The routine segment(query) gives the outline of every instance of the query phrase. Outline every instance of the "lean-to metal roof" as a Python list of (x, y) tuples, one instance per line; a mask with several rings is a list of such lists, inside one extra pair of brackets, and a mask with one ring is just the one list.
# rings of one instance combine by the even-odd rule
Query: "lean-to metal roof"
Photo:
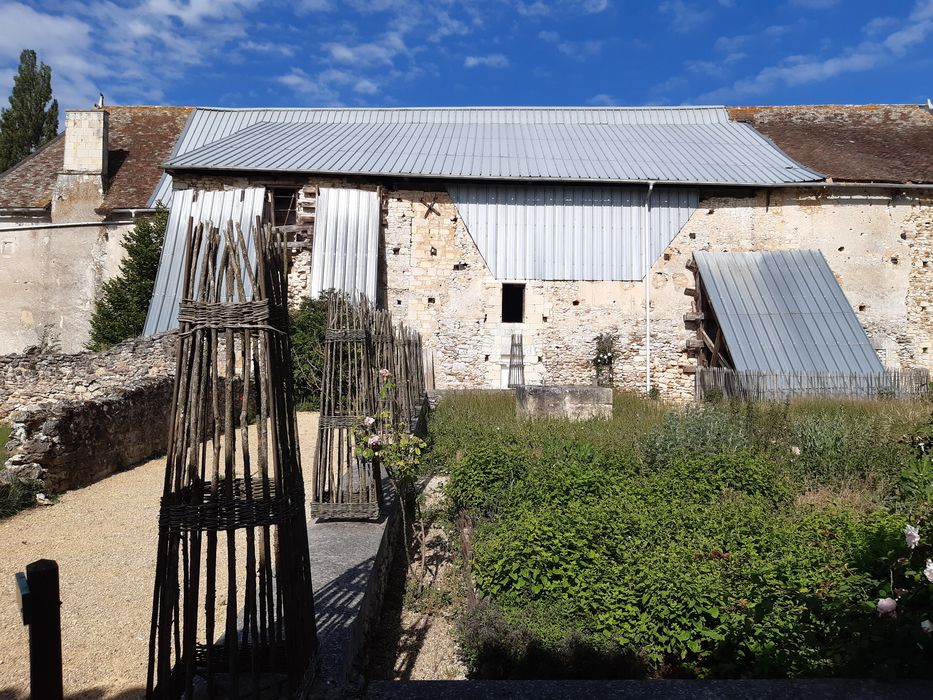
[[(179, 169), (429, 177), (452, 179), (499, 179), (615, 183), (654, 181), (675, 184), (775, 185), (820, 180), (822, 175), (797, 163), (748, 125), (732, 122), (723, 107), (567, 108), (521, 108), (379, 109), (199, 109), (194, 112), (165, 167)], [(156, 196), (165, 196), (170, 185), (163, 181)]]
[[(173, 329), (177, 326), (177, 315), (182, 292), (182, 273), (184, 265), (185, 244), (189, 220), (195, 225), (202, 222), (209, 222), (218, 227), (224, 226), (231, 220), (239, 223), (245, 237), (248, 249), (253, 256), (252, 238), (255, 218), (263, 213), (265, 189), (261, 187), (218, 191), (183, 190), (175, 192), (171, 203), (157, 275), (144, 329), (144, 335), (151, 335)], [(246, 289), (247, 294), (251, 296), (251, 289)]]
[[(465, 185), (449, 185), (448, 190), (469, 232), (493, 275), (500, 280), (640, 280), (645, 276), (644, 247), (647, 187), (540, 186)], [(691, 216), (699, 202), (696, 188), (654, 188), (651, 199), (650, 225), (648, 229), (648, 265), (653, 264)]]
[(310, 293), (312, 298), (329, 289), (337, 289), (354, 296), (358, 293), (366, 294), (372, 301), (376, 301), (376, 291), (380, 214), (379, 198), (375, 191), (341, 188), (320, 188), (317, 198), (313, 242)]
[(866, 334), (821, 252), (811, 250), (735, 253), (698, 252), (694, 254), (701, 279), (722, 331), (736, 370), (751, 370), (776, 373), (848, 373), (861, 374), (882, 372), (883, 368)]

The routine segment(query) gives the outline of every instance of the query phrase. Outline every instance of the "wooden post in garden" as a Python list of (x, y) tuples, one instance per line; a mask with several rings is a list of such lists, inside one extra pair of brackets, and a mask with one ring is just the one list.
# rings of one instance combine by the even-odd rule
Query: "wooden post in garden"
[(59, 569), (56, 561), (43, 559), (27, 564), (25, 576), (17, 574), (18, 593), (23, 623), (29, 627), (30, 697), (34, 700), (62, 700), (63, 694), (62, 652), (61, 634)]

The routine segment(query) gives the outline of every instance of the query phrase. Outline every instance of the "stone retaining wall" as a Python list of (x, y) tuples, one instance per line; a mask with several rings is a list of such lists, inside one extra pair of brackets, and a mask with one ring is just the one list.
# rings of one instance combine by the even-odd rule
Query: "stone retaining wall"
[(123, 389), (112, 390), (110, 395), (89, 400), (75, 400), (46, 403), (14, 412), (11, 417), (12, 433), (8, 448), (11, 454), (6, 464), (8, 475), (17, 478), (43, 481), (46, 491), (57, 493), (91, 484), (112, 474), (165, 451), (173, 381), (172, 377), (162, 376), (129, 381)]
[(14, 411), (51, 403), (104, 398), (115, 394), (141, 380), (149, 378), (170, 378), (174, 375), (176, 337), (172, 332), (154, 337), (131, 339), (102, 352), (58, 353), (43, 353), (36, 350), (27, 353), (0, 356), (0, 422), (6, 422)]

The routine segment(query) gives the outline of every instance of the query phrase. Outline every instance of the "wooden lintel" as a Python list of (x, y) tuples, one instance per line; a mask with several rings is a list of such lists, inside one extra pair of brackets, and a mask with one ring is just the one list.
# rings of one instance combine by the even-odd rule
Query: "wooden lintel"
[(273, 228), (274, 231), (284, 233), (311, 233), (311, 226), (307, 224), (295, 224), (293, 225), (289, 225), (277, 226)]

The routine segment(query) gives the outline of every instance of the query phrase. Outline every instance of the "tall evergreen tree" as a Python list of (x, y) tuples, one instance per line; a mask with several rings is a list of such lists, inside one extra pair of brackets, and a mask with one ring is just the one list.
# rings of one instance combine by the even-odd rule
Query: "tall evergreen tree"
[(57, 100), (52, 99), (51, 68), (44, 63), (38, 64), (35, 50), (25, 49), (20, 56), (20, 64), (9, 99), (10, 107), (0, 110), (0, 173), (6, 170), (55, 137), (58, 127), (59, 114)]
[(124, 237), (122, 244), (127, 253), (121, 263), (119, 275), (103, 283), (91, 320), (91, 339), (87, 346), (89, 350), (99, 351), (142, 333), (157, 273), (168, 216), (167, 210), (160, 207), (153, 216), (140, 219)]

